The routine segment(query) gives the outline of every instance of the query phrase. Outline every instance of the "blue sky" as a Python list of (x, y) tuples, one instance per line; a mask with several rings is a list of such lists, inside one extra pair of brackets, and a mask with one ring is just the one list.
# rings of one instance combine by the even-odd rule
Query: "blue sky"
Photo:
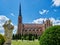
[(1, 23), (3, 23), (3, 21), (10, 19), (11, 19), (13, 24), (14, 24), (15, 27), (17, 27), (18, 21), (19, 9), (19, 5), (21, 2), (21, 10), (23, 19), (23, 23), (40, 23), (41, 21), (49, 18), (50, 19), (55, 23), (53, 24), (57, 24), (60, 25), (60, 0), (0, 0), (0, 28), (0, 32), (3, 32), (1, 30), (2, 30), (1, 26), (2, 28)]

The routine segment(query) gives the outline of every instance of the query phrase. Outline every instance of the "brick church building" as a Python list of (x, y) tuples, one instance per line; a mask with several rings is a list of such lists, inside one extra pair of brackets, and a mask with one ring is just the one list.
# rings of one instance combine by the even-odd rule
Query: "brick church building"
[(26, 34), (30, 34), (37, 35), (41, 35), (45, 29), (51, 26), (52, 26), (52, 24), (50, 20), (49, 19), (45, 21), (43, 21), (43, 24), (23, 24), (22, 22), (22, 18), (21, 9), (21, 4), (19, 8), (20, 8), (19, 10), (18, 23), (18, 27), (17, 34), (25, 35)]

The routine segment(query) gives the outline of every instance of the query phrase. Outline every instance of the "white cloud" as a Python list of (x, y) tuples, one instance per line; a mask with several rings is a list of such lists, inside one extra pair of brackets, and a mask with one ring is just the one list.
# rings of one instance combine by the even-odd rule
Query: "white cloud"
[[(0, 15), (0, 34), (4, 34), (4, 28), (2, 27), (5, 22), (6, 21), (10, 19), (3, 15)], [(14, 26), (13, 34), (14, 33), (15, 35), (16, 31), (14, 30), (17, 30), (17, 26)], [(13, 24), (12, 22), (11, 24)]]
[(43, 20), (45, 21), (47, 18), (38, 18), (40, 19), (33, 20), (32, 24), (33, 23), (38, 24), (42, 24)]
[(4, 30), (3, 27), (2, 27), (5, 22), (6, 21), (10, 19), (6, 17), (7, 16), (1, 15), (0, 18), (0, 33), (3, 34), (4, 34)]
[(50, 19), (53, 23), (53, 25), (60, 25), (60, 20), (59, 19), (51, 18)]
[(0, 26), (4, 24), (6, 20), (8, 20), (10, 19), (5, 16), (1, 15), (0, 18)]
[[(38, 18), (40, 19), (33, 20), (33, 22), (31, 23), (42, 24), (44, 19), (45, 22), (47, 19), (48, 18), (46, 18)], [(54, 25), (60, 25), (60, 20), (58, 19), (56, 19), (52, 17), (50, 18), (49, 18), (53, 24)]]
[(16, 34), (17, 32), (17, 26), (14, 26), (13, 34)]
[(52, 0), (53, 3), (52, 6), (60, 6), (60, 0)]
[(39, 11), (39, 14), (44, 15), (42, 14), (46, 14), (50, 11), (49, 10), (45, 10), (43, 9)]
[(2, 26), (0, 26), (0, 34), (4, 34), (4, 30)]
[(11, 16), (15, 16), (14, 13), (11, 13)]

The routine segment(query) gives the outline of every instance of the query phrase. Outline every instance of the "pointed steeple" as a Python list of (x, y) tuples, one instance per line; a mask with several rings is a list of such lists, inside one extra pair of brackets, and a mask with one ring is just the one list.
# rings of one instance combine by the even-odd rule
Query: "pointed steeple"
[(21, 16), (21, 4), (20, 2), (19, 9), (19, 16)]

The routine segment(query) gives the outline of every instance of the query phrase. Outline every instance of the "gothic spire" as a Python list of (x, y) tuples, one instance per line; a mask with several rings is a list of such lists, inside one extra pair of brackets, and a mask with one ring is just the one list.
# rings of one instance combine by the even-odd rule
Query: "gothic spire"
[(20, 2), (19, 9), (19, 16), (21, 16), (21, 4)]

